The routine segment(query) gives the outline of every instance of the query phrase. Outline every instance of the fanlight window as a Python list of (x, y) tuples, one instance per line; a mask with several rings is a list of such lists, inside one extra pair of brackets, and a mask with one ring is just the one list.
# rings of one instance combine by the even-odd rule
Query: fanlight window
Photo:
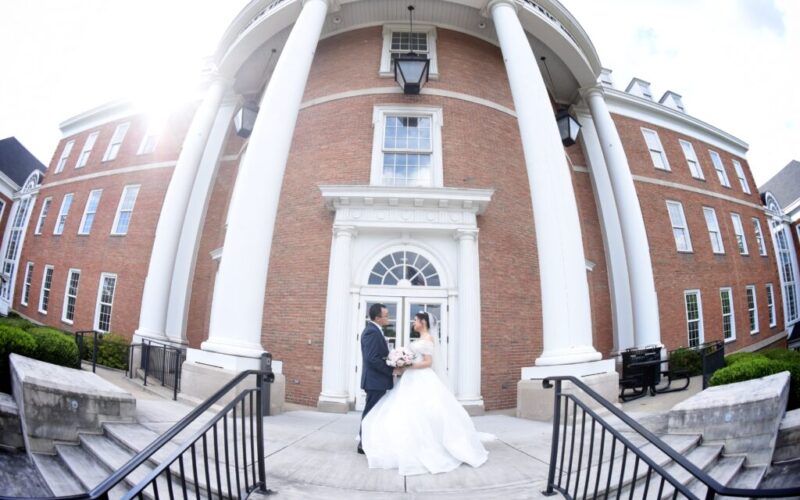
[(399, 285), (397, 284), (416, 286), (440, 286), (440, 279), (437, 271), (433, 265), (423, 256), (411, 251), (398, 251), (385, 256), (374, 266), (370, 274), (368, 284), (373, 285)]

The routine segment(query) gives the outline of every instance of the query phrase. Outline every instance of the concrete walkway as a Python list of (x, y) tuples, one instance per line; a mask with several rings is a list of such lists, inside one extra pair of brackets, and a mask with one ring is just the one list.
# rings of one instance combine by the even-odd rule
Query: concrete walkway
[[(515, 418), (512, 409), (472, 418), (478, 431), (491, 434), (497, 438), (484, 443), (489, 453), (489, 460), (477, 470), (465, 464), (450, 473), (402, 477), (394, 470), (369, 470), (365, 456), (356, 453), (356, 438), (360, 422), (360, 411), (341, 414), (320, 413), (311, 408), (289, 405), (290, 410), (280, 415), (265, 418), (266, 461), (268, 488), (277, 492), (269, 499), (340, 499), (357, 500), (375, 498), (394, 500), (424, 498), (447, 499), (467, 499), (502, 498), (506, 500), (541, 498), (547, 479), (552, 424)], [(192, 409), (190, 405), (163, 399), (138, 387), (136, 391), (138, 422), (161, 433)], [(690, 390), (639, 399), (625, 404), (623, 409), (636, 417), (663, 412), (699, 390), (700, 379), (694, 379)], [(98, 370), (98, 373), (126, 389), (133, 389), (132, 382), (118, 374)]]

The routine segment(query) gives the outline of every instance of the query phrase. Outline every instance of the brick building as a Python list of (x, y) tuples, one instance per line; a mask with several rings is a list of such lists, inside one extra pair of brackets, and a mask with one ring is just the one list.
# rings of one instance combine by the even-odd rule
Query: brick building
[[(687, 113), (680, 96), (671, 91), (655, 102), (647, 82), (635, 78), (625, 91), (616, 89), (583, 28), (557, 1), (417, 1), (412, 33), (404, 3), (385, 0), (267, 0), (248, 3), (220, 41), (204, 98), (173, 115), (162, 129), (149, 124), (145, 116), (120, 103), (91, 110), (62, 124), (63, 138), (36, 193), (14, 288), (12, 308), (34, 320), (62, 328), (112, 330), (135, 339), (149, 338), (188, 346), (182, 390), (199, 395), (237, 370), (256, 367), (261, 353), (268, 349), (285, 378), (287, 400), (337, 412), (361, 405), (359, 334), (370, 303), (386, 303), (393, 322), (387, 333), (396, 346), (411, 340), (410, 318), (422, 308), (440, 317), (439, 374), (470, 412), (516, 406), (518, 381), (559, 372), (599, 378), (615, 392), (614, 356), (628, 347), (663, 344), (667, 349), (725, 339), (727, 352), (785, 344), (788, 323), (774, 245), (768, 245), (770, 225), (746, 161), (747, 143)], [(430, 78), (419, 95), (406, 95), (394, 80), (394, 59), (412, 49), (428, 57)], [(555, 117), (566, 109), (583, 125), (576, 144), (563, 146)], [(238, 136), (234, 116), (257, 103), (260, 108), (249, 139)]]

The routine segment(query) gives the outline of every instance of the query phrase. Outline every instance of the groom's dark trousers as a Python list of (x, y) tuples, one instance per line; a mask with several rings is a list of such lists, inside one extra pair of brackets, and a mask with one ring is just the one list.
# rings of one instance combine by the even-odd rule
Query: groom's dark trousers
[(361, 336), (362, 364), (362, 371), (361, 388), (365, 390), (367, 397), (365, 406), (362, 413), (362, 420), (386, 392), (393, 387), (393, 380), (392, 376), (393, 368), (386, 365), (385, 360), (389, 353), (385, 338), (379, 327), (369, 321)]

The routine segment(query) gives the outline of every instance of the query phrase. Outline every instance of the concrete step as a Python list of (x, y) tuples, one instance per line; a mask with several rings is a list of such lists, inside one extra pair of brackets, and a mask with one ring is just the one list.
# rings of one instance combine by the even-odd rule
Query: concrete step
[[(56, 448), (58, 456), (64, 464), (82, 484), (85, 491), (89, 491), (105, 480), (112, 474), (112, 470), (102, 464), (92, 455), (79, 445), (59, 444)], [(110, 498), (114, 499), (123, 497), (127, 490), (122, 484), (117, 484), (109, 493)]]
[(758, 488), (767, 470), (767, 466), (757, 466), (753, 467), (743, 467), (735, 477), (726, 485), (733, 488), (754, 489)]
[[(706, 471), (709, 476), (716, 480), (722, 485), (727, 485), (733, 479), (743, 466), (745, 460), (745, 456), (734, 456), (728, 457), (722, 456)], [(705, 498), (708, 488), (705, 484), (695, 478), (688, 486), (693, 493), (701, 498)]]
[(85, 493), (85, 489), (77, 478), (57, 456), (34, 453), (31, 455), (35, 465), (44, 480), (54, 496), (65, 496)]
[[(657, 475), (652, 475), (649, 486), (645, 481), (637, 481), (631, 498), (645, 499), (671, 498), (675, 492), (675, 488), (667, 482), (665, 482), (660, 498), (658, 493), (661, 477)], [(700, 445), (695, 448), (685, 455), (686, 459), (702, 470), (707, 470), (719, 457), (722, 449), (722, 445)], [(686, 485), (695, 478), (685, 469), (675, 462), (671, 462), (663, 469), (679, 483), (683, 485)], [(622, 492), (622, 497), (627, 497), (631, 494), (630, 487), (625, 487)]]

